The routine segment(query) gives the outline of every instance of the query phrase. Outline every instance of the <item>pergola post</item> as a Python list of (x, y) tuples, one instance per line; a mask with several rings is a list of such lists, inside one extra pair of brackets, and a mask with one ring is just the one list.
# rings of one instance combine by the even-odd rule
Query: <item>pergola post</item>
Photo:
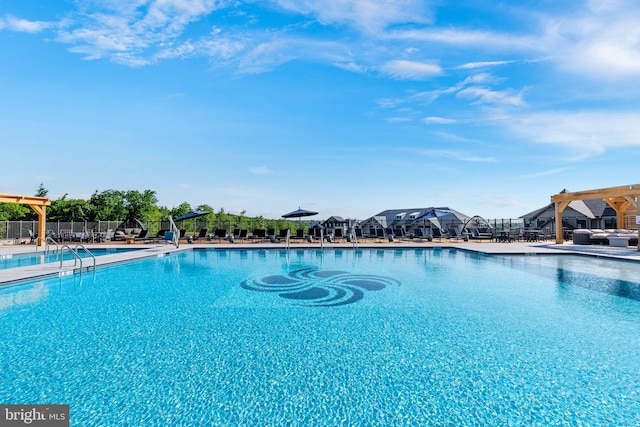
[(32, 205), (28, 205), (38, 214), (38, 235), (40, 238), (36, 240), (36, 245), (41, 246), (45, 245), (46, 223), (46, 206)]
[(566, 208), (570, 202), (566, 201), (560, 202), (555, 201), (555, 217), (556, 239), (556, 244), (563, 244), (564, 240), (562, 222), (562, 213)]

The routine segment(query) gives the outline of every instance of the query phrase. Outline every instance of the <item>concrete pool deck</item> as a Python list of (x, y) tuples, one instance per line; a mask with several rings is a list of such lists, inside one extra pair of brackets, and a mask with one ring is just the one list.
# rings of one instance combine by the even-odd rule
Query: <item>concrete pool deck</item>
[[(570, 242), (559, 245), (552, 242), (513, 242), (507, 243), (485, 242), (415, 242), (405, 240), (392, 242), (360, 242), (357, 249), (379, 249), (452, 248), (492, 255), (514, 255), (523, 254), (558, 255), (577, 254), (640, 262), (640, 253), (635, 246), (623, 247), (616, 247), (597, 245), (576, 245)], [(194, 249), (285, 249), (285, 243), (198, 243), (190, 244), (181, 242), (179, 249), (167, 244), (83, 244), (87, 249), (96, 248), (121, 248), (129, 250), (124, 252), (96, 256), (96, 268), (147, 258), (160, 257), (172, 253)], [(0, 270), (0, 287), (6, 285), (42, 278), (53, 277), (80, 272), (80, 265), (74, 265), (74, 261), (66, 260), (60, 269), (60, 262), (55, 262)], [(44, 248), (40, 247), (36, 250), (35, 245), (9, 245), (0, 247), (0, 258), (8, 256), (44, 254)], [(290, 243), (290, 249), (320, 249), (320, 242), (306, 243)], [(324, 249), (341, 249), (352, 250), (354, 246), (350, 243), (325, 243)], [(87, 271), (93, 267), (93, 259), (83, 258), (82, 270)]]

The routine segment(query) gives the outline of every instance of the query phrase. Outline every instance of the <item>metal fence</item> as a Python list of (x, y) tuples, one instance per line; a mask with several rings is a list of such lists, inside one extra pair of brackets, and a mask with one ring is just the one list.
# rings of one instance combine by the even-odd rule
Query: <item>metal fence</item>
[[(199, 218), (187, 220), (178, 223), (179, 228), (190, 234), (196, 234), (202, 229), (207, 229), (211, 235), (217, 229), (223, 229), (230, 232), (236, 229), (246, 229), (251, 232), (255, 229), (273, 229), (278, 231), (285, 228), (295, 229), (309, 226), (309, 221), (272, 220), (249, 218), (234, 217), (227, 220), (208, 221), (207, 219)], [(57, 236), (69, 233), (79, 233), (91, 231), (97, 233), (103, 233), (109, 231), (115, 231), (124, 221), (104, 220), (106, 221), (73, 221), (69, 222), (59, 221), (47, 221), (45, 229), (48, 235)], [(29, 221), (0, 221), (0, 240), (18, 243), (29, 241), (33, 236), (37, 236), (38, 220)], [(148, 229), (148, 235), (155, 235), (161, 230), (169, 229), (169, 221), (145, 222), (144, 226)]]

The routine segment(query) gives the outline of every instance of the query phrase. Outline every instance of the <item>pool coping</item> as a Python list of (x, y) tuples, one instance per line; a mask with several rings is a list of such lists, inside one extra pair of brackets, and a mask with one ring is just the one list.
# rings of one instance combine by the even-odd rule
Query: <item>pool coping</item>
[[(12, 268), (0, 270), (0, 287), (29, 281), (93, 271), (93, 259), (84, 257), (82, 266), (76, 264), (75, 260), (65, 260), (61, 269), (59, 261), (29, 266)], [(95, 268), (97, 268), (139, 260), (165, 256), (169, 254), (191, 250), (193, 248), (182, 245), (178, 248), (168, 245), (155, 245), (151, 246), (129, 245), (116, 246), (112, 245), (105, 246), (101, 245), (84, 245), (89, 249), (128, 249), (120, 253), (106, 254), (95, 257)], [(11, 255), (38, 254), (34, 249), (30, 251), (20, 250), (11, 251)], [(0, 250), (0, 255), (5, 255), (5, 251)]]
[[(557, 244), (550, 242), (515, 242), (507, 243), (485, 242), (422, 242), (398, 241), (378, 243), (367, 242), (358, 244), (356, 249), (408, 249), (431, 248), (449, 248), (489, 255), (580, 255), (629, 261), (640, 262), (640, 253), (635, 246), (624, 248), (595, 245), (574, 245), (573, 243)], [(121, 253), (107, 254), (96, 257), (96, 268), (145, 259), (164, 256), (174, 253), (196, 250), (212, 249), (217, 250), (287, 250), (283, 243), (268, 243), (223, 243), (219, 244), (205, 243), (181, 244), (178, 248), (165, 244), (124, 244), (120, 245), (108, 244), (85, 244), (86, 249), (130, 249)], [(41, 279), (86, 272), (92, 270), (93, 264), (83, 263), (82, 267), (71, 265), (71, 261), (65, 261), (61, 269), (58, 262), (0, 270), (0, 287)], [(0, 255), (10, 254), (15, 255), (33, 254), (38, 252), (33, 245), (0, 247)], [(289, 250), (306, 249), (321, 249), (319, 242), (290, 244)], [(339, 249), (355, 250), (353, 243), (330, 243), (323, 246), (326, 250)]]

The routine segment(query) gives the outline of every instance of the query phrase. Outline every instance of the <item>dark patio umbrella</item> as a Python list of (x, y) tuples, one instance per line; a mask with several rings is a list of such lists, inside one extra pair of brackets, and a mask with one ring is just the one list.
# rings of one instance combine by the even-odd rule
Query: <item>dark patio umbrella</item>
[(290, 212), (281, 216), (284, 218), (299, 218), (299, 225), (302, 217), (313, 216), (319, 214), (316, 212), (307, 210), (299, 208), (297, 210)]
[[(174, 219), (174, 222), (177, 222), (189, 219), (194, 219), (196, 218), (202, 216), (210, 214), (210, 212), (202, 211), (191, 211), (178, 217)], [(195, 225), (196, 227), (195, 220), (194, 221), (194, 233), (195, 231)]]
[(190, 219), (210, 214), (210, 212), (202, 211), (191, 211), (174, 219), (174, 222), (182, 221), (183, 220)]

